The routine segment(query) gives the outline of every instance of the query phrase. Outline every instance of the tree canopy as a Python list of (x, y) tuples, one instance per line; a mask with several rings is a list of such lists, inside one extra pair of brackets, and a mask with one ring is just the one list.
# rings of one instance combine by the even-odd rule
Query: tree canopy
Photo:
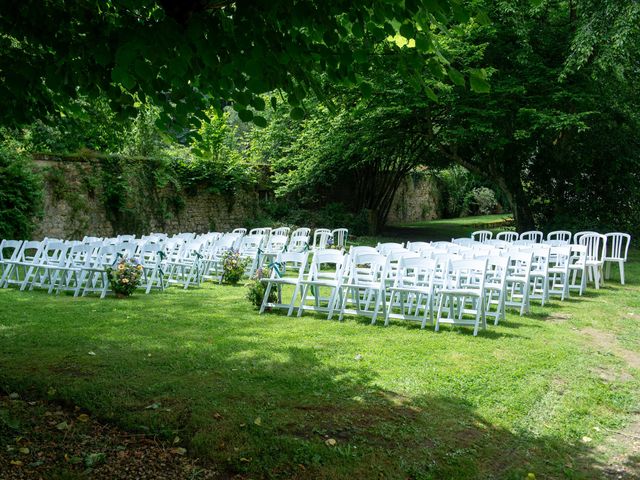
[[(358, 88), (366, 97), (372, 88), (363, 77), (381, 57), (394, 57), (394, 69), (406, 73), (408, 87), (434, 98), (430, 87), (422, 80), (425, 56), (435, 71), (448, 64), (436, 39), (450, 24), (470, 21), (469, 13), (460, 0), (363, 0), (355, 5), (349, 0), (322, 1), (318, 0), (260, 0), (251, 2), (216, 0), (82, 0), (74, 2), (31, 0), (6, 4), (0, 13), (0, 96), (3, 106), (0, 123), (13, 126), (31, 122), (53, 112), (77, 109), (79, 104), (73, 102), (79, 95), (94, 99), (105, 94), (112, 104), (126, 111), (140, 102), (148, 102), (162, 107), (161, 119), (166, 127), (189, 127), (193, 115), (204, 121), (209, 106), (219, 110), (230, 101), (238, 111), (241, 119), (263, 127), (266, 123), (262, 112), (270, 103), (273, 108), (285, 101), (293, 119), (302, 119), (304, 99), (312, 95), (325, 99), (317, 74), (324, 74), (335, 84)], [(483, 71), (469, 71), (472, 87), (484, 89)], [(390, 50), (400, 51), (405, 46), (394, 42), (399, 37), (411, 43), (411, 51), (404, 50), (403, 55), (389, 55)], [(451, 70), (453, 81), (460, 81), (461, 73)], [(478, 14), (477, 21), (486, 21), (484, 14)]]

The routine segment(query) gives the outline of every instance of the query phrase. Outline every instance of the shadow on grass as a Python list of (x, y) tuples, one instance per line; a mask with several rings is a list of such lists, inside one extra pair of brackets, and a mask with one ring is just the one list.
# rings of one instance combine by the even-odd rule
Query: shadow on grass
[[(93, 414), (130, 428), (170, 436), (178, 434), (188, 440), (187, 448), (193, 454), (221, 466), (227, 474), (263, 478), (458, 478), (525, 478), (530, 471), (540, 478), (601, 478), (603, 466), (598, 463), (595, 452), (585, 444), (568, 444), (564, 439), (511, 431), (488, 421), (476, 413), (476, 406), (459, 395), (421, 395), (409, 398), (377, 386), (375, 373), (363, 362), (354, 361), (351, 367), (328, 366), (315, 348), (290, 346), (264, 348), (251, 332), (238, 328), (212, 349), (206, 339), (181, 347), (154, 344), (154, 359), (146, 361), (150, 346), (136, 347), (126, 337), (119, 341), (102, 339), (98, 358), (105, 357), (94, 370), (96, 378), (82, 378), (59, 371), (60, 399), (87, 407)], [(0, 375), (2, 382), (32, 386), (42, 393), (52, 381), (40, 365), (34, 364), (31, 378), (12, 378), (5, 370)], [(69, 332), (76, 342), (83, 342), (82, 333)], [(174, 335), (182, 338), (181, 325), (176, 323)], [(148, 409), (153, 401), (161, 408)]]

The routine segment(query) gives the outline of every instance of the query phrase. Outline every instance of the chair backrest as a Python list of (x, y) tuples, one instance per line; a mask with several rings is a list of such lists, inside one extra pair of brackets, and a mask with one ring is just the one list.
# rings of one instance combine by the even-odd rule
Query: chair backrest
[(235, 234), (244, 235), (247, 233), (247, 229), (245, 228), (235, 228), (231, 233)]
[(450, 261), (446, 273), (445, 285), (450, 288), (459, 288), (467, 290), (477, 290), (479, 293), (483, 291), (486, 278), (487, 259), (464, 259)]
[(331, 233), (335, 247), (341, 249), (345, 248), (347, 242), (348, 236), (348, 229), (344, 228), (337, 228), (339, 229), (334, 229)]
[(521, 279), (528, 283), (532, 266), (533, 254), (531, 251), (525, 252), (515, 250), (509, 251), (509, 259), (508, 278), (516, 277)]
[(570, 247), (570, 266), (578, 268), (583, 268), (586, 266), (587, 252), (587, 245), (581, 245), (571, 244)]
[(297, 229), (292, 233), (292, 238), (300, 236), (301, 237), (310, 237), (311, 233), (311, 228), (301, 227)]
[(588, 262), (592, 261), (599, 262), (603, 260), (606, 249), (606, 242), (607, 238), (605, 236), (598, 233), (586, 233), (579, 236), (579, 243), (587, 247), (587, 260)]
[(578, 231), (580, 232), (576, 232), (573, 236), (573, 243), (576, 244), (580, 244), (580, 238), (585, 235), (599, 234), (597, 233), (599, 232), (591, 231)]
[(18, 254), (17, 260), (23, 262), (38, 262), (46, 245), (45, 241), (25, 241), (22, 245)]
[(483, 243), (487, 241), (488, 240), (492, 239), (493, 235), (494, 234), (490, 231), (486, 230), (479, 230), (481, 231), (476, 231), (471, 234), (471, 238), (476, 241)]
[(539, 243), (542, 241), (543, 237), (543, 232), (539, 231), (527, 231), (522, 233), (521, 233), (519, 237), (520, 240), (529, 240), (535, 243)]
[(67, 261), (67, 253), (73, 247), (62, 240), (61, 242), (49, 242), (43, 249), (39, 263), (45, 265), (65, 265)]
[(135, 240), (136, 236), (134, 235), (118, 235), (116, 238), (116, 240), (124, 242), (127, 241), (131, 241)]
[(388, 242), (384, 243), (378, 243), (376, 247), (376, 250), (380, 253), (384, 255), (386, 255), (392, 251), (395, 250), (404, 250), (404, 244), (402, 243)]
[(265, 252), (270, 253), (276, 253), (283, 252), (287, 245), (288, 239), (288, 235), (278, 235), (272, 234), (269, 239), (265, 248)]
[(629, 234), (620, 232), (612, 232), (605, 234), (606, 240), (606, 248), (605, 259), (610, 260), (621, 260), (626, 261), (628, 256), (628, 250), (630, 245), (631, 237)]
[(279, 227), (274, 229), (271, 233), (274, 236), (288, 236), (290, 232), (290, 227), (282, 226), (284, 227)]
[(547, 233), (546, 241), (559, 241), (566, 242), (567, 244), (571, 242), (572, 235), (570, 231), (562, 230), (558, 230)]
[(302, 279), (307, 268), (309, 256), (308, 250), (303, 252), (282, 252), (277, 255), (273, 263), (269, 267), (271, 270), (270, 278), (279, 278), (285, 273), (286, 269), (290, 267), (298, 271), (298, 280)]
[(20, 249), (24, 241), (18, 240), (2, 240), (0, 243), (0, 263), (4, 260), (16, 261), (20, 252)]
[(321, 274), (324, 279), (329, 277), (338, 280), (342, 277), (343, 272), (346, 265), (347, 256), (342, 250), (326, 249), (324, 250), (317, 250), (314, 254), (308, 274), (307, 279), (313, 281), (317, 280)]
[(265, 240), (265, 235), (261, 234), (250, 234), (243, 237), (239, 247), (239, 251), (240, 255), (248, 256), (249, 255), (256, 255), (259, 251), (263, 245)]
[(263, 227), (259, 228), (254, 228), (249, 231), (249, 235), (259, 235), (268, 236), (271, 234), (271, 230), (273, 230), (269, 227)]
[(508, 242), (512, 242), (518, 240), (519, 236), (520, 235), (516, 232), (512, 231), (504, 231), (497, 233), (496, 238), (498, 240), (502, 240)]
[(310, 238), (308, 235), (304, 235), (298, 234), (297, 236), (295, 231), (291, 238), (287, 250), (293, 252), (298, 252), (307, 251), (309, 248), (309, 242)]
[(389, 266), (389, 258), (377, 252), (375, 253), (361, 253), (353, 255), (350, 260), (348, 267), (348, 283), (354, 284), (358, 284), (376, 282), (382, 282), (386, 279)]
[(463, 237), (459, 238), (452, 238), (451, 243), (461, 246), (470, 247), (472, 246), (480, 243), (471, 238)]
[(485, 244), (493, 247), (499, 249), (508, 249), (511, 247), (511, 243), (507, 241), (498, 239), (492, 239), (486, 241)]
[(510, 260), (508, 256), (501, 256), (491, 255), (487, 257), (486, 282), (494, 286), (504, 286), (509, 269), (509, 264)]
[(562, 245), (560, 246), (551, 246), (549, 254), (549, 263), (551, 268), (558, 269), (568, 269), (569, 264), (571, 255), (571, 247), (568, 245)]
[(427, 242), (422, 242), (418, 241), (420, 242), (407, 242), (406, 247), (409, 250), (417, 253), (421, 253), (422, 251), (431, 249), (433, 248), (431, 243)]
[(319, 228), (314, 231), (312, 249), (326, 249), (331, 242), (329, 242), (330, 238), (332, 241), (331, 230), (324, 228)]
[(373, 247), (367, 246), (351, 246), (349, 250), (349, 255), (353, 258), (355, 255), (367, 253), (372, 254), (379, 253), (377, 249)]
[(397, 271), (394, 282), (394, 287), (401, 287), (408, 286), (431, 289), (433, 285), (433, 280), (437, 270), (438, 266), (437, 260), (420, 257), (402, 257), (399, 262)]

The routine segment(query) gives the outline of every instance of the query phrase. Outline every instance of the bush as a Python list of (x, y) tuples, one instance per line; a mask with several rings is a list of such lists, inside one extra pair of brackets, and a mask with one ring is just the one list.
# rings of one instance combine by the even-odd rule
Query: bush
[(468, 215), (485, 215), (493, 213), (498, 205), (495, 193), (490, 189), (486, 187), (478, 187), (471, 190), (465, 197), (465, 206), (464, 213)]
[(14, 146), (5, 144), (0, 146), (0, 238), (25, 239), (30, 237), (35, 225), (35, 220), (42, 215), (42, 202), (43, 182), (41, 176), (33, 171), (32, 162), (29, 156), (20, 153)]
[[(257, 308), (261, 306), (266, 290), (266, 285), (261, 279), (270, 277), (272, 271), (268, 268), (258, 268), (256, 272), (246, 284), (247, 290), (246, 298)], [(274, 304), (277, 300), (277, 290), (271, 289), (268, 302)]]
[(222, 255), (223, 269), (222, 280), (227, 283), (234, 285), (237, 284), (244, 274), (245, 269), (247, 265), (248, 259), (242, 258), (237, 250), (228, 250)]

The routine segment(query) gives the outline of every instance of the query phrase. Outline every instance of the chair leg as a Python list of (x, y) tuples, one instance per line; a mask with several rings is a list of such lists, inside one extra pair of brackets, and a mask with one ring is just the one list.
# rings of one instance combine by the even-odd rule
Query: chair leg
[(619, 260), (619, 269), (620, 273), (621, 285), (625, 285), (624, 266), (624, 262), (623, 260)]

